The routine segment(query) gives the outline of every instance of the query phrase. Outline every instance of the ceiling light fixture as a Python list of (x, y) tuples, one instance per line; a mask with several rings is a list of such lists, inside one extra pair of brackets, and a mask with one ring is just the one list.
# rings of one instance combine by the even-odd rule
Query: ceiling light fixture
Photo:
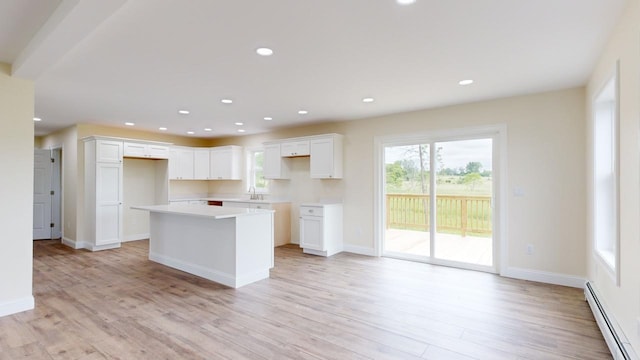
[(222, 99), (221, 102), (225, 104), (232, 104), (233, 102), (233, 100), (229, 99)]
[(298, 114), (303, 115), (309, 114), (308, 113), (308, 111), (306, 110), (300, 110), (299, 109)]
[(165, 131), (168, 129), (165, 127), (160, 127), (159, 130), (161, 131)]
[(465, 79), (467, 80), (463, 80), (459, 81), (459, 85), (465, 86), (468, 85), (472, 84), (474, 81), (470, 79)]
[(259, 55), (264, 56), (270, 56), (273, 54), (273, 50), (269, 48), (263, 47), (264, 48), (260, 48), (256, 49), (256, 53)]
[(238, 129), (237, 131), (240, 133), (244, 133), (246, 131), (243, 129)]
[(132, 122), (125, 122), (124, 124), (127, 126), (133, 126), (136, 124)]
[(270, 121), (274, 119), (271, 117), (264, 117), (263, 119), (267, 121)]
[(235, 122), (235, 125), (240, 126), (244, 125), (244, 123), (242, 122)]
[(193, 131), (187, 131), (187, 134), (192, 135), (196, 133)]
[(212, 130), (211, 128), (204, 128), (204, 131), (209, 132), (213, 131)]
[(33, 121), (38, 122), (42, 120), (42, 119), (38, 117), (34, 117), (33, 120)]
[(190, 114), (190, 111), (188, 110), (178, 110), (178, 113), (182, 115), (186, 115)]
[(363, 98), (362, 101), (362, 102), (367, 103), (369, 103), (374, 102), (374, 98), (370, 97), (365, 97), (367, 98)]
[(409, 5), (415, 3), (416, 0), (396, 0), (398, 4), (403, 5)]

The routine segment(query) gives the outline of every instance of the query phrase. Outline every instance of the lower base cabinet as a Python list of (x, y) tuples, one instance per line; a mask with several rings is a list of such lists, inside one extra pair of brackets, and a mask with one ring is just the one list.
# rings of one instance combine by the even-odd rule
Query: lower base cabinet
[(342, 204), (303, 204), (300, 208), (300, 245), (305, 253), (321, 256), (330, 256), (342, 251), (343, 247), (343, 211)]
[(274, 219), (274, 246), (279, 246), (291, 243), (291, 208), (290, 203), (274, 203), (231, 201), (223, 201), (223, 206), (245, 208), (270, 209), (275, 210)]

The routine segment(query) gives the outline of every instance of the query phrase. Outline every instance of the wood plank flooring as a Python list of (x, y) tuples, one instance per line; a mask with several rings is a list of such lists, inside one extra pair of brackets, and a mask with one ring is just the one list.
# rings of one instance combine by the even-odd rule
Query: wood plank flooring
[(389, 259), (340, 254), (327, 258), (305, 255), (295, 246), (277, 247), (275, 265), (270, 278), (236, 290), (147, 261), (148, 241), (125, 243), (122, 248), (95, 253), (67, 248), (56, 241), (34, 242), (34, 292), (37, 309), (0, 318), (0, 359), (402, 359), (611, 359), (610, 355), (580, 290), (503, 278), (489, 274)]

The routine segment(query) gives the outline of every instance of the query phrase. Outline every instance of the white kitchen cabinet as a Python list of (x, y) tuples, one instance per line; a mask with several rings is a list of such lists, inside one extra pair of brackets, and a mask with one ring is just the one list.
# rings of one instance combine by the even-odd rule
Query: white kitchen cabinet
[(229, 207), (262, 209), (275, 210), (274, 219), (274, 246), (279, 246), (287, 244), (291, 242), (291, 206), (289, 202), (278, 202), (268, 203), (270, 202), (240, 201), (234, 200), (232, 201), (223, 201), (222, 206)]
[(343, 176), (343, 139), (342, 135), (334, 134), (321, 137), (310, 139), (310, 177), (321, 179), (341, 179)]
[(209, 148), (195, 148), (194, 151), (194, 180), (206, 180), (210, 179), (210, 152)]
[(169, 180), (194, 180), (194, 152), (193, 148), (185, 147), (171, 147), (169, 154)]
[(281, 143), (281, 156), (283, 157), (310, 156), (310, 144), (309, 140), (299, 140), (297, 141), (290, 141)]
[(148, 143), (136, 142), (131, 142), (125, 141), (124, 144), (124, 149), (123, 149), (125, 158), (126, 157), (142, 158), (157, 159), (169, 159), (169, 147), (165, 145)]
[(264, 144), (264, 154), (263, 175), (265, 179), (289, 179), (289, 164), (288, 159), (281, 157), (281, 143)]
[(300, 208), (300, 245), (305, 253), (321, 256), (330, 256), (342, 251), (343, 245), (343, 213), (342, 204), (303, 204)]
[(84, 196), (85, 200), (84, 207), (85, 218), (84, 247), (94, 251), (119, 247), (123, 237), (122, 227), (123, 215), (123, 141), (106, 140), (95, 137), (84, 138)]
[(242, 180), (242, 147), (233, 145), (229, 146), (215, 147), (210, 149), (210, 179), (217, 180)]

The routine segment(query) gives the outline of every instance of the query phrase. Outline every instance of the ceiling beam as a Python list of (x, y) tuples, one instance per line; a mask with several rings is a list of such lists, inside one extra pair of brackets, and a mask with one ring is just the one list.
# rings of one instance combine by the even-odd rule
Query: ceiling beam
[(63, 0), (41, 28), (22, 51), (12, 66), (12, 76), (35, 80), (43, 73), (61, 60), (64, 56), (102, 24), (105, 20), (115, 13), (127, 0)]

